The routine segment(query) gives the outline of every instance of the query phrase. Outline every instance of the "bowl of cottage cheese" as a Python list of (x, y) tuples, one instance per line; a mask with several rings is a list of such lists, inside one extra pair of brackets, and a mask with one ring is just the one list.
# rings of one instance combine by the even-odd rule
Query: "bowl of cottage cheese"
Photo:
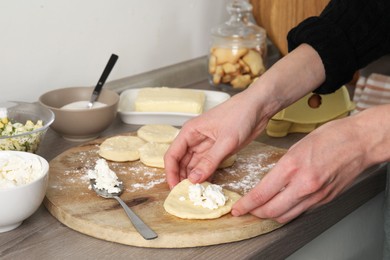
[(27, 152), (13, 151), (0, 151), (0, 233), (12, 230), (21, 225), (23, 221), (32, 215), (40, 206), (44, 198), (48, 184), (49, 164), (44, 158), (35, 154)]

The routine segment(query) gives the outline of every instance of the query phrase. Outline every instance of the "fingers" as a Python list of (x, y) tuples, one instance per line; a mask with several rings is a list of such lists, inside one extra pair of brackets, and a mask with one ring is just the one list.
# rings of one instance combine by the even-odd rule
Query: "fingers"
[(171, 189), (178, 183), (180, 182), (180, 175), (181, 177), (180, 169), (178, 165), (178, 161), (173, 157), (171, 153), (166, 153), (164, 157), (164, 161), (166, 177), (167, 181), (168, 184)]
[(281, 223), (285, 223), (293, 219), (308, 209), (319, 203), (324, 203), (334, 198), (345, 185), (342, 184), (338, 186), (334, 184), (334, 179), (321, 174), (317, 175), (310, 172), (289, 170), (286, 165), (280, 165), (285, 162), (281, 162), (281, 164), (275, 166), (274, 170), (267, 174), (263, 179), (256, 187), (243, 197), (233, 206), (232, 215), (238, 216), (250, 213), (262, 219), (273, 219)]
[(185, 138), (181, 138), (179, 134), (175, 141), (171, 144), (164, 156), (164, 163), (166, 176), (169, 187), (172, 188), (183, 179), (186, 178), (186, 173), (183, 167), (185, 168), (187, 163), (190, 161), (191, 157), (188, 153), (187, 155), (188, 144)]
[(256, 185), (254, 189), (249, 192), (234, 204), (231, 212), (233, 216), (238, 216), (246, 214), (270, 201), (274, 197), (283, 190), (284, 190), (287, 185), (289, 181), (283, 172), (279, 172), (278, 168), (280, 168), (278, 164), (277, 164), (272, 171), (265, 176), (260, 183)]
[(316, 205), (325, 199), (331, 194), (333, 189), (333, 185), (328, 185), (324, 187), (311, 194), (307, 194), (307, 195), (300, 198), (296, 196), (297, 192), (294, 188), (290, 188), (288, 187), (277, 194), (272, 200), (260, 207), (259, 207), (252, 211), (250, 213), (261, 218), (266, 219), (273, 219), (280, 223), (287, 223), (315, 205)]
[[(170, 146), (164, 157), (165, 169), (168, 184), (171, 189), (180, 181), (187, 178), (194, 183), (202, 182), (209, 178), (217, 167), (219, 163), (219, 157), (224, 157), (224, 148), (218, 150), (218, 144), (212, 138), (200, 133), (189, 125), (187, 125), (187, 130), (182, 130)], [(218, 151), (217, 156), (215, 156), (214, 151)]]
[(220, 142), (221, 138), (213, 143), (211, 141), (204, 153), (198, 153), (202, 156), (197, 157), (193, 157), (193, 161), (189, 165), (189, 169), (190, 169), (189, 173), (188, 178), (192, 183), (200, 183), (208, 180), (215, 171), (220, 163), (227, 157), (229, 152), (231, 151), (233, 146), (227, 141), (221, 141)]

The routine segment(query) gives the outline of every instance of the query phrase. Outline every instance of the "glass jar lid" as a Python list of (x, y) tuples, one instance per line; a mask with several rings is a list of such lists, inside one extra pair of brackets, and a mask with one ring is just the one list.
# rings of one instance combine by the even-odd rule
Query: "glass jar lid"
[(212, 29), (211, 32), (212, 36), (220, 37), (236, 39), (257, 39), (265, 37), (265, 30), (255, 24), (252, 14), (252, 5), (244, 0), (233, 0), (227, 4), (227, 10), (230, 15), (230, 19), (223, 24)]

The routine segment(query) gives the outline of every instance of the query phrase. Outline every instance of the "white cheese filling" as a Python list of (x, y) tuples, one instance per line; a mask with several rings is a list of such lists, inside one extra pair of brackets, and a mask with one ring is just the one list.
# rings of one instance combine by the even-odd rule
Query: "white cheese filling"
[(24, 185), (32, 182), (36, 180), (41, 177), (44, 173), (41, 163), (38, 158), (33, 157), (29, 158), (23, 158), (17, 155), (13, 155), (8, 157), (0, 158), (0, 188), (6, 188)]
[(103, 159), (98, 159), (94, 168), (87, 171), (87, 172), (89, 179), (95, 179), (96, 185), (95, 183), (95, 188), (102, 190), (103, 189), (107, 190), (110, 193), (116, 193), (121, 191), (118, 187), (122, 182), (118, 180), (118, 178), (114, 171), (112, 171), (109, 167), (107, 162)]
[(214, 184), (208, 185), (205, 189), (205, 187), (199, 184), (189, 185), (189, 199), (193, 202), (195, 206), (201, 206), (205, 208), (212, 209), (216, 209), (219, 207), (224, 206), (227, 200), (227, 199), (222, 190), (222, 187), (218, 185)]

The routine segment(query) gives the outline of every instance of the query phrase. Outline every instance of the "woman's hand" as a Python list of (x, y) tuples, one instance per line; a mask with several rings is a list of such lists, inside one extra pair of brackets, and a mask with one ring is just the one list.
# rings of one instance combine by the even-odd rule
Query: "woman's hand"
[[(262, 131), (266, 124), (267, 120), (265, 117), (257, 117), (256, 106), (248, 104), (249, 100), (244, 93), (240, 93), (231, 98), (223, 104), (214, 108), (198, 117), (187, 122), (182, 128), (179, 134), (175, 140), (171, 145), (165, 156), (165, 169), (168, 183), (171, 188), (184, 179), (188, 177), (191, 182), (195, 183), (202, 182), (209, 178), (216, 169), (221, 161), (236, 152), (251, 141)], [(241, 105), (245, 103), (249, 105)]]
[(315, 130), (293, 146), (288, 151), (256, 187), (243, 197), (233, 206), (232, 213), (235, 217), (249, 212), (260, 218), (270, 218), (282, 223), (290, 221), (308, 209), (324, 204), (330, 201), (347, 188), (357, 177), (362, 171), (371, 165), (388, 159), (390, 152), (384, 152), (382, 147), (389, 144), (388, 132), (390, 123), (382, 124), (383, 114), (390, 112), (390, 106), (372, 109), (351, 117), (330, 122)]
[(181, 180), (188, 177), (193, 183), (204, 181), (210, 177), (222, 160), (237, 152), (256, 137), (265, 127), (269, 119), (276, 113), (300, 98), (320, 84), (325, 78), (324, 68), (319, 55), (313, 48), (306, 44), (302, 44), (275, 64), (246, 90), (234, 96), (224, 103), (187, 122), (181, 130), (178, 136), (171, 145), (164, 158), (166, 175), (168, 183), (171, 188)]

